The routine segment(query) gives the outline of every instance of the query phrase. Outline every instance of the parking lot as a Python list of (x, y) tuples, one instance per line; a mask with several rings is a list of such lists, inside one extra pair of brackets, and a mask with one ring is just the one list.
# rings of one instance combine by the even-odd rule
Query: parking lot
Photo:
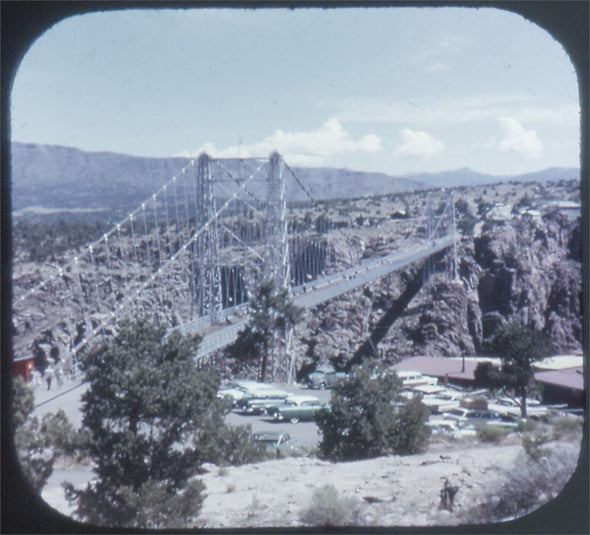
[[(300, 446), (305, 447), (315, 447), (318, 443), (320, 438), (317, 426), (314, 422), (299, 422), (295, 424), (285, 421), (274, 421), (271, 417), (264, 415), (247, 415), (234, 411), (227, 416), (226, 421), (233, 425), (240, 425), (251, 424), (253, 432), (270, 431), (285, 431), (298, 440)], [(329, 402), (331, 394), (329, 390), (313, 390), (302, 386), (281, 384), (274, 384), (275, 388), (287, 391), (295, 395), (308, 395), (317, 397), (321, 402)]]
[[(64, 384), (49, 391), (42, 384), (35, 389), (36, 406), (35, 415), (41, 418), (45, 413), (55, 412), (60, 409), (64, 410), (69, 420), (76, 426), (81, 426), (81, 404), (80, 397), (86, 388), (85, 384), (81, 385), (79, 381), (66, 380)], [(313, 447), (317, 445), (320, 439), (315, 422), (300, 422), (294, 425), (288, 421), (275, 422), (272, 418), (262, 415), (245, 415), (232, 411), (225, 420), (232, 425), (241, 425), (250, 424), (253, 432), (266, 431), (285, 431), (298, 440), (300, 445), (304, 447)], [(329, 402), (331, 394), (329, 390), (312, 390), (302, 386), (282, 384), (273, 384), (276, 388), (296, 394), (315, 396), (323, 402)]]

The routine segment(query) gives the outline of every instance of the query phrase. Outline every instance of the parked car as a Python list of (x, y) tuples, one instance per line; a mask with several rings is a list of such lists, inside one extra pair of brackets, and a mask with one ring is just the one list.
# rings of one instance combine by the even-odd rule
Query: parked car
[(443, 418), (454, 421), (460, 426), (471, 425), (478, 423), (487, 423), (493, 425), (498, 425), (510, 427), (515, 427), (516, 423), (509, 417), (503, 417), (499, 412), (483, 409), (472, 409), (459, 407), (449, 410)]
[(348, 374), (344, 372), (333, 371), (329, 372), (319, 371), (314, 371), (307, 376), (306, 381), (308, 387), (314, 389), (314, 388), (321, 389), (331, 388), (336, 381), (340, 379), (346, 379), (348, 376)]
[(450, 410), (459, 407), (463, 394), (448, 390), (445, 390), (432, 394), (423, 395), (422, 402), (427, 406), (428, 406), (432, 413), (436, 414), (448, 412)]
[(251, 441), (263, 445), (269, 453), (290, 453), (298, 451), (298, 440), (287, 433), (282, 431), (266, 431), (264, 432), (256, 432), (251, 435)]
[[(496, 404), (505, 406), (510, 407), (520, 407), (520, 399), (516, 399), (508, 397), (497, 397), (494, 402)], [(536, 399), (527, 397), (526, 400), (527, 406), (540, 406), (540, 401)]]
[(245, 390), (238, 388), (225, 388), (218, 390), (217, 397), (221, 399), (225, 399), (229, 400), (234, 408), (238, 401), (250, 395)]
[(457, 438), (471, 436), (475, 436), (477, 433), (475, 429), (471, 428), (460, 428), (455, 422), (447, 420), (428, 420), (427, 424), (430, 428), (433, 435)]
[(250, 380), (236, 380), (234, 381), (229, 381), (222, 384), (218, 391), (217, 396), (221, 398), (229, 399), (234, 407), (235, 407), (240, 400), (249, 399), (256, 397), (262, 393), (275, 389), (272, 385), (257, 382)]
[(435, 377), (424, 375), (418, 371), (411, 371), (401, 370), (397, 371), (397, 375), (401, 380), (404, 388), (410, 388), (421, 385), (437, 385), (438, 379)]
[(327, 406), (318, 399), (310, 396), (290, 396), (283, 404), (273, 407), (267, 409), (267, 414), (271, 415), (277, 421), (287, 420), (292, 423), (296, 423), (300, 421), (309, 421), (314, 419), (316, 414), (320, 409)]
[(269, 390), (259, 392), (251, 397), (245, 397), (237, 401), (236, 406), (237, 410), (246, 414), (265, 414), (268, 408), (282, 404), (290, 395), (290, 393), (282, 390)]

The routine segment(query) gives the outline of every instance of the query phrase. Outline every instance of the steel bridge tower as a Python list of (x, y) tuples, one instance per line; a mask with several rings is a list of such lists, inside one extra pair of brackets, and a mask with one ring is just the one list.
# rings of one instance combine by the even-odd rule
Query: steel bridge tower
[(193, 242), (191, 263), (193, 296), (197, 316), (209, 315), (212, 325), (217, 322), (222, 306), (222, 295), (219, 253), (218, 227), (216, 213), (216, 203), (210, 157), (206, 154), (202, 154), (198, 160), (196, 172), (195, 197), (196, 214), (195, 221), (195, 232), (201, 232), (200, 236)]
[(279, 153), (275, 152), (270, 155), (269, 164), (269, 170), (267, 178), (267, 201), (265, 225), (265, 245), (263, 275), (264, 279), (269, 279), (273, 281), (277, 289), (290, 288), (289, 279), (290, 275), (289, 271), (285, 189), (286, 185), (284, 171), (284, 162)]
[[(269, 159), (269, 169), (267, 177), (267, 201), (264, 236), (265, 240), (263, 275), (264, 280), (273, 280), (276, 289), (280, 291), (285, 289), (290, 293), (290, 274), (287, 232), (286, 207), (286, 184), (284, 172), (284, 162), (282, 158), (277, 152), (273, 152)], [(291, 344), (293, 332), (293, 325), (287, 325), (283, 334), (275, 333), (270, 356), (271, 378), (278, 374), (284, 373), (284, 379), (291, 383), (295, 364), (291, 352)]]
[[(426, 221), (425, 225), (426, 237), (427, 241), (433, 241), (443, 232), (449, 232), (452, 237), (452, 247), (451, 254), (448, 265), (448, 276), (449, 280), (457, 281), (459, 279), (458, 270), (456, 221), (455, 205), (453, 192), (451, 191), (442, 213), (438, 216), (435, 215), (431, 196), (428, 195), (426, 203)], [(435, 271), (435, 264), (434, 259), (431, 255), (425, 261), (422, 268), (423, 284), (424, 286)]]

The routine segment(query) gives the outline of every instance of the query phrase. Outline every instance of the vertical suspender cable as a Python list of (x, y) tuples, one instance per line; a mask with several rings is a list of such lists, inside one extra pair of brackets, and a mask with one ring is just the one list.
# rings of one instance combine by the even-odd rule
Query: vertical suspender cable
[(146, 214), (146, 208), (144, 203), (142, 203), (141, 208), (142, 208), (144, 227), (144, 233), (146, 241), (147, 258), (148, 270), (152, 272), (153, 266), (151, 255), (151, 248), (150, 237), (148, 232), (148, 228)]
[(157, 243), (158, 251), (158, 265), (158, 270), (162, 264), (162, 253), (161, 249), (160, 230), (157, 201), (158, 197), (154, 194), (152, 197), (154, 207), (155, 225), (155, 231)]

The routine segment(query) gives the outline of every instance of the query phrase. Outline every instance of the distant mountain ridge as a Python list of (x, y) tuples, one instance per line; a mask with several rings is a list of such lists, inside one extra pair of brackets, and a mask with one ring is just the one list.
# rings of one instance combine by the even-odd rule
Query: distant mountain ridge
[[(133, 208), (153, 194), (189, 163), (189, 159), (180, 157), (160, 158), (139, 157), (107, 152), (87, 152), (69, 147), (13, 142), (11, 146), (12, 207), (15, 212), (32, 206), (46, 209), (123, 211)], [(383, 173), (355, 171), (347, 169), (291, 167), (305, 188), (315, 200), (327, 200), (397, 193), (435, 187), (450, 187), (497, 182), (504, 180), (554, 180), (579, 178), (579, 169), (550, 169), (518, 176), (500, 177), (478, 173), (468, 169), (435, 173), (420, 173), (402, 176), (394, 176)], [(310, 200), (304, 190), (292, 181), (287, 186), (287, 198), (289, 202)], [(240, 164), (236, 161), (226, 163), (236, 168)]]
[(415, 173), (404, 175), (405, 177), (434, 186), (443, 187), (473, 186), (496, 182), (509, 181), (525, 182), (532, 181), (544, 182), (548, 181), (580, 179), (580, 168), (567, 168), (553, 167), (538, 171), (517, 175), (493, 175), (476, 172), (468, 168), (462, 168), (457, 170), (447, 171), (436, 173)]

